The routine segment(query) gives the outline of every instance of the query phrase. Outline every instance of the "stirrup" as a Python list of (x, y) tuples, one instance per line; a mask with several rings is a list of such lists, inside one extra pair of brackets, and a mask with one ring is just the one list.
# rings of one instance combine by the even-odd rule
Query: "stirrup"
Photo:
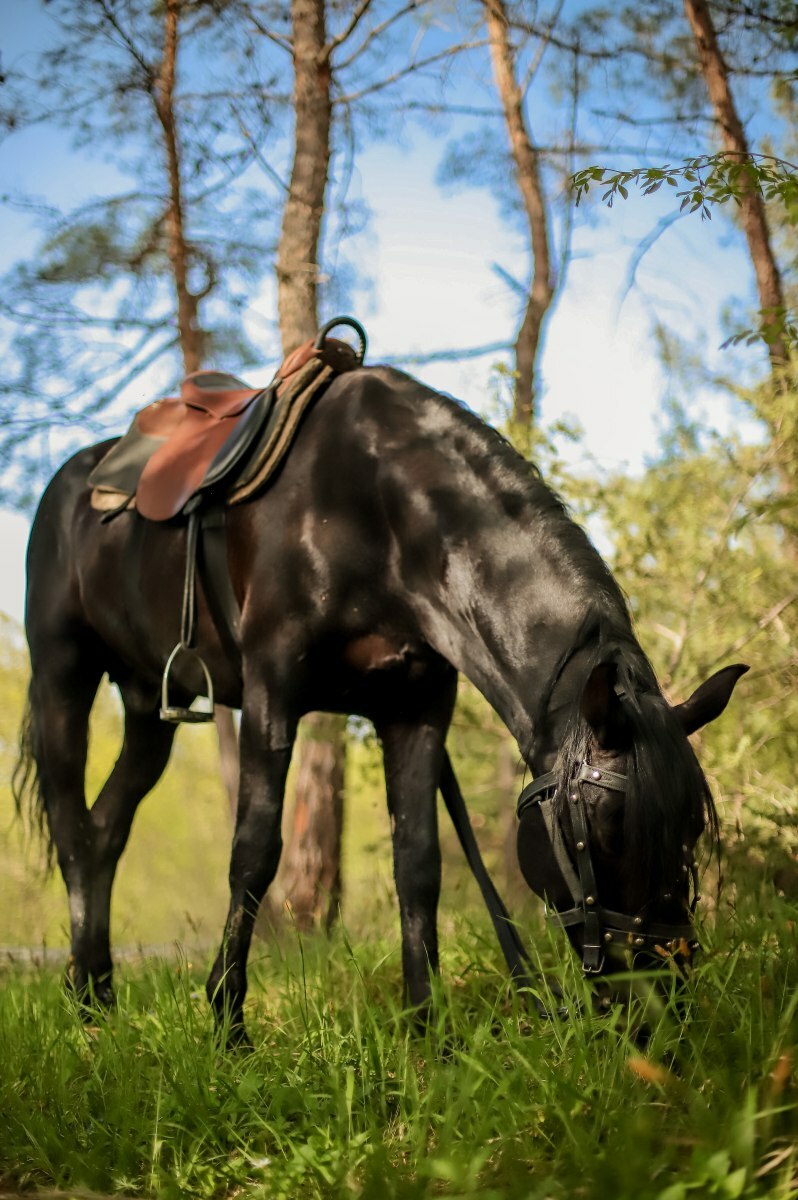
[[(160, 719), (172, 723), (204, 723), (214, 720), (214, 696), (212, 680), (207, 665), (197, 651), (181, 642), (177, 642), (168, 659), (162, 676)], [(169, 674), (175, 660), (181, 653), (190, 655), (197, 659), (204, 673), (207, 696), (202, 698), (207, 700), (208, 709), (196, 709), (174, 705), (170, 705), (168, 692), (169, 686)]]

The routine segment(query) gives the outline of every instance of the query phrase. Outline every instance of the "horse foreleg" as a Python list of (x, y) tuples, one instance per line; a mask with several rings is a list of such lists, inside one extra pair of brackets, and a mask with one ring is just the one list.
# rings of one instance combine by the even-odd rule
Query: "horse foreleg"
[(441, 859), (438, 832), (436, 797), (452, 703), (451, 691), (447, 690), (439, 705), (413, 724), (394, 722), (377, 725), (384, 752), (388, 804), (391, 816), (395, 881), (400, 909), (404, 987), (406, 999), (423, 1013), (429, 1006), (431, 994), (431, 975), (438, 972), (437, 912), (441, 881)]
[[(240, 745), (240, 784), (229, 876), (230, 904), (221, 946), (205, 989), (218, 1027), (227, 1026), (229, 1044), (247, 1043), (243, 1019), (243, 1005), (247, 990), (247, 960), (255, 921), (260, 903), (276, 873), (282, 845), (281, 822), (285, 782), (291, 755), (291, 744), (274, 747), (271, 743), (271, 730), (261, 714), (245, 708), (242, 714)], [(286, 740), (292, 743), (295, 726)]]

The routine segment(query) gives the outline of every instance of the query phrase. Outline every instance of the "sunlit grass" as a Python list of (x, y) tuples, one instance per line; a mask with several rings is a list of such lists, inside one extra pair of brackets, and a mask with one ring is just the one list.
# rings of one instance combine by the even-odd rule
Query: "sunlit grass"
[(647, 1050), (633, 1042), (619, 1019), (594, 1016), (577, 964), (556, 934), (542, 940), (545, 965), (561, 982), (572, 1017), (543, 1023), (510, 993), (484, 927), (464, 924), (446, 945), (435, 1020), (422, 1036), (401, 1006), (400, 962), (396, 940), (350, 941), (342, 930), (328, 943), (313, 939), (255, 951), (247, 1019), (256, 1050), (248, 1055), (225, 1054), (214, 1037), (202, 987), (208, 963), (180, 960), (120, 968), (118, 1012), (82, 1025), (53, 971), (6, 972), (0, 993), (0, 1175), (17, 1186), (74, 1188), (160, 1196), (343, 1197), (612, 1197), (795, 1196), (798, 1190), (795, 1066), (798, 990), (794, 908), (771, 891), (735, 910), (722, 905), (717, 929), (704, 931), (709, 953), (698, 970), (686, 1021), (667, 1003), (654, 1021)]

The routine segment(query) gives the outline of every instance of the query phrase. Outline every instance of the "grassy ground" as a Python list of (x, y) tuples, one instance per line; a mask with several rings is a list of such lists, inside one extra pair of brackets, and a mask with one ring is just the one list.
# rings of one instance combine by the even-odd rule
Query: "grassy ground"
[[(22, 969), (0, 955), (0, 1191), (64, 1189), (58, 1194), (318, 1200), (322, 1198), (609, 1198), (798, 1197), (798, 949), (795, 931), (798, 906), (730, 855), (730, 874), (746, 870), (709, 918), (688, 1022), (669, 1008), (650, 1014), (654, 1036), (645, 1053), (623, 1032), (623, 1013), (594, 1018), (576, 963), (557, 936), (546, 937), (534, 905), (511, 903), (528, 936), (536, 931), (546, 967), (560, 978), (574, 1015), (565, 1022), (539, 1023), (508, 992), (503, 968), (451, 830), (443, 819), (444, 881), (441, 918), (444, 972), (434, 1029), (420, 1037), (400, 1005), (401, 973), (387, 821), (376, 749), (364, 740), (353, 741), (347, 785), (344, 922), (331, 941), (255, 943), (247, 1019), (256, 1050), (249, 1056), (224, 1055), (213, 1037), (204, 996), (210, 944), (219, 936), (225, 907), (230, 825), (217, 773), (212, 730), (180, 734), (173, 767), (141, 808), (115, 891), (113, 944), (182, 942), (205, 949), (165, 961), (122, 962), (118, 968), (119, 1011), (86, 1028), (61, 990), (60, 968)], [(60, 878), (43, 879), (40, 848), (24, 841), (7, 786), (0, 782), (0, 945), (66, 947), (66, 902)], [(466, 793), (488, 859), (500, 876), (507, 797), (496, 794), (496, 738), (466, 707), (453, 733)], [(24, 654), (17, 632), (0, 624), (0, 781), (10, 776), (26, 680)], [(93, 795), (117, 753), (120, 715), (108, 698), (95, 715), (87, 790)]]
[[(628, 1038), (617, 1020), (584, 1015), (542, 1024), (509, 995), (490, 938), (482, 925), (463, 925), (447, 937), (437, 1026), (420, 1037), (399, 1006), (400, 968), (396, 935), (352, 944), (341, 929), (332, 940), (257, 949), (247, 1012), (255, 1052), (238, 1057), (222, 1053), (213, 1039), (202, 989), (207, 963), (186, 960), (123, 966), (119, 972), (119, 1010), (88, 1029), (80, 1024), (53, 971), (6, 971), (0, 990), (0, 1177), (7, 1187), (54, 1187), (170, 1197), (241, 1196), (291, 1200), (327, 1197), (655, 1197), (664, 1199), (798, 1195), (798, 1094), (794, 1077), (798, 995), (795, 907), (767, 889), (740, 907), (724, 901), (697, 976), (689, 1020), (682, 1024), (669, 1005), (653, 1016), (654, 1037), (645, 1053)], [(556, 936), (543, 938), (544, 958), (560, 978), (573, 1006), (586, 998), (577, 967)]]

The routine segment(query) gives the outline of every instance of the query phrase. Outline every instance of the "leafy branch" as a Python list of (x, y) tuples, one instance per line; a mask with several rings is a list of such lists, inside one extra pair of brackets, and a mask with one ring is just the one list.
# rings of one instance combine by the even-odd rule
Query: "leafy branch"
[(577, 206), (595, 184), (605, 188), (601, 200), (611, 208), (618, 195), (627, 200), (630, 186), (636, 186), (643, 195), (650, 195), (658, 191), (664, 184), (676, 189), (676, 196), (681, 199), (680, 212), (701, 212), (702, 219), (711, 219), (713, 206), (733, 201), (739, 206), (744, 195), (756, 192), (766, 201), (780, 200), (794, 217), (798, 217), (798, 166), (770, 155), (749, 154), (744, 156), (730, 152), (687, 158), (682, 164), (657, 167), (643, 167), (619, 171), (595, 165), (576, 172), (571, 179), (571, 188), (575, 192)]
[[(630, 187), (636, 187), (643, 196), (653, 195), (664, 185), (673, 188), (680, 203), (679, 214), (687, 214), (700, 211), (702, 220), (711, 220), (713, 207), (733, 201), (740, 208), (745, 199), (755, 195), (765, 202), (782, 202), (790, 224), (798, 224), (798, 166), (772, 155), (726, 151), (717, 154), (692, 157), (680, 164), (617, 170), (596, 165), (579, 170), (570, 179), (577, 206), (595, 184), (604, 189), (600, 199), (611, 209), (617, 197), (628, 199)], [(737, 332), (723, 342), (722, 348), (743, 344), (750, 345), (760, 341), (771, 347), (777, 343), (790, 348), (798, 347), (798, 323), (795, 312), (783, 306), (770, 306), (759, 310), (760, 321), (755, 328)]]

